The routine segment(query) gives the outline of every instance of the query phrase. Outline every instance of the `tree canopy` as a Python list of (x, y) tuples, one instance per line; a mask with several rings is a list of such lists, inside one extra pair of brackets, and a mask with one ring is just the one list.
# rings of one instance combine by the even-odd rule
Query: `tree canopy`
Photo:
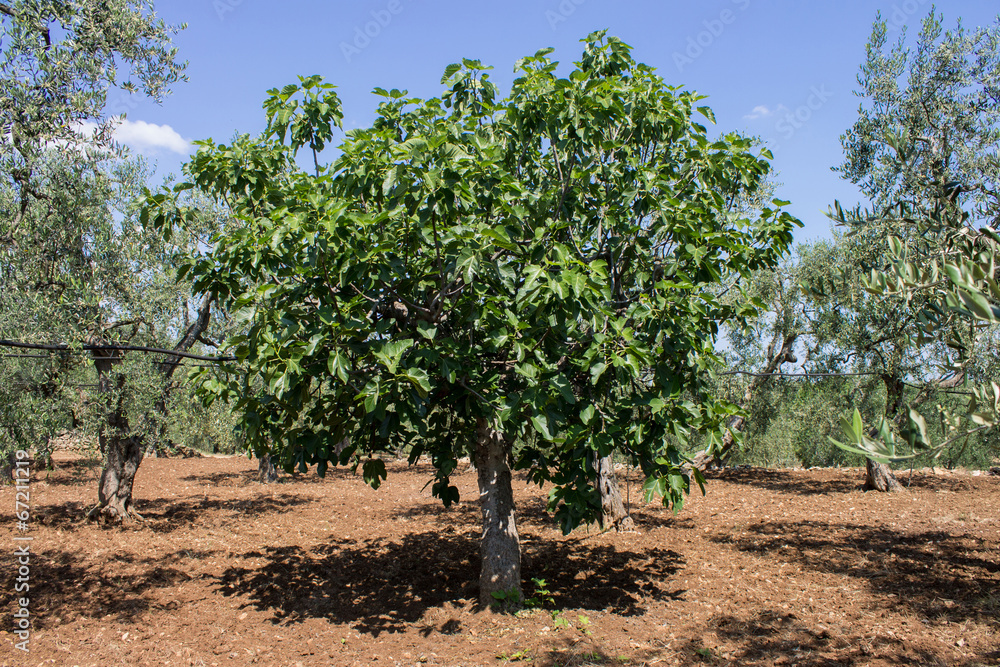
[[(691, 482), (675, 445), (696, 431), (721, 444), (726, 419), (736, 408), (709, 392), (719, 323), (753, 313), (754, 302), (718, 298), (750, 271), (775, 264), (788, 248), (796, 221), (776, 202), (743, 216), (738, 205), (768, 174), (767, 154), (736, 133), (711, 139), (694, 114), (713, 119), (696, 94), (668, 86), (650, 67), (634, 62), (627, 44), (595, 32), (572, 72), (560, 78), (547, 49), (518, 62), (513, 90), (501, 100), (485, 65), (469, 59), (446, 68), (442, 97), (420, 101), (403, 91), (375, 89), (383, 99), (372, 126), (347, 133), (334, 164), (304, 172), (294, 160), (299, 149), (321, 150), (343, 114), (334, 91), (317, 76), (269, 93), (267, 130), (259, 139), (241, 135), (228, 146), (206, 141), (186, 168), (191, 183), (227, 203), (243, 229), (217, 238), (211, 252), (192, 260), (189, 274), (197, 292), (213, 294), (242, 315), (247, 331), (227, 343), (242, 363), (234, 380), (208, 379), (206, 392), (237, 401), (252, 449), (273, 455), (286, 468), (353, 462), (376, 487), (386, 471), (377, 454), (408, 448), (411, 461), (429, 454), (436, 470), (433, 493), (448, 504), (460, 499), (449, 479), (462, 455), (476, 456), (489, 430), (535, 483), (552, 483), (551, 504), (566, 531), (600, 515), (591, 455), (619, 450), (638, 461), (649, 477), (646, 490), (679, 508)], [(185, 210), (172, 208), (170, 192), (151, 196), (149, 212), (165, 228), (184, 223)]]

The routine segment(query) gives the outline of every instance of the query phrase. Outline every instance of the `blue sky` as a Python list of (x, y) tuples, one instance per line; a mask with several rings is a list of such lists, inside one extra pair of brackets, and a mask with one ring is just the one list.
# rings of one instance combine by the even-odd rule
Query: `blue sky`
[[(736, 130), (762, 137), (774, 151), (781, 197), (792, 201), (791, 211), (806, 224), (796, 237), (802, 241), (829, 236), (830, 222), (822, 213), (836, 198), (849, 205), (858, 202), (857, 190), (829, 170), (841, 161), (840, 135), (854, 123), (859, 100), (852, 93), (876, 12), (881, 10), (894, 37), (908, 23), (913, 33), (932, 6), (930, 0), (771, 0), (704, 0), (508, 0), (502, 3), (414, 0), (367, 0), (352, 2), (305, 0), (174, 0), (157, 2), (157, 12), (168, 22), (189, 24), (176, 38), (180, 60), (188, 60), (188, 82), (179, 83), (161, 105), (112, 93), (108, 101), (111, 112), (127, 111), (129, 123), (120, 138), (157, 162), (159, 177), (179, 170), (194, 139), (229, 140), (236, 131), (256, 133), (263, 128), (262, 102), (267, 89), (298, 81), (297, 75), (320, 74), (336, 86), (345, 105), (345, 128), (367, 125), (378, 101), (369, 92), (375, 87), (408, 89), (414, 96), (429, 97), (441, 94), (440, 77), (445, 66), (466, 56), (494, 66), (493, 79), (505, 91), (513, 79), (513, 62), (544, 47), (555, 47), (553, 57), (567, 64), (578, 58), (582, 46), (578, 41), (593, 30), (606, 29), (632, 46), (635, 59), (656, 67), (667, 82), (706, 94), (722, 131)], [(992, 23), (1000, 12), (996, 0), (955, 0), (936, 4), (949, 28), (961, 17), (967, 28)]]

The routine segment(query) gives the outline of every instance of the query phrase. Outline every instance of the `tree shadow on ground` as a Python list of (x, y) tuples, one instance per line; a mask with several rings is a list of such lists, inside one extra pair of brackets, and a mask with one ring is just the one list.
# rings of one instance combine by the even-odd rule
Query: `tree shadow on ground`
[(993, 593), (1000, 589), (1000, 563), (995, 558), (996, 544), (969, 544), (978, 538), (957, 536), (941, 531), (902, 533), (877, 527), (809, 521), (758, 524), (747, 528), (748, 535), (735, 537), (728, 535), (712, 538), (717, 542), (727, 543), (742, 551), (795, 563), (804, 569), (847, 576), (866, 581), (873, 596), (882, 599), (887, 608), (906, 608), (928, 619), (944, 619), (957, 623), (972, 619), (998, 618), (997, 604)]
[(980, 484), (995, 484), (999, 480), (995, 477), (987, 476), (974, 477), (963, 475), (940, 475), (921, 473), (915, 473), (911, 480), (901, 471), (896, 471), (900, 482), (906, 488), (921, 489), (933, 491), (941, 491), (955, 493), (966, 493), (973, 492)]
[[(391, 516), (395, 519), (401, 518), (435, 520), (438, 524), (447, 525), (458, 523), (465, 525), (477, 525), (481, 522), (480, 506), (474, 502), (461, 502), (446, 509), (439, 501), (433, 501), (395, 510)], [(529, 526), (552, 529), (561, 532), (559, 523), (547, 509), (547, 499), (542, 496), (532, 496), (518, 501), (516, 509), (516, 522), (518, 526)], [(677, 528), (694, 527), (694, 521), (687, 517), (679, 518), (667, 510), (658, 513), (656, 505), (641, 507), (631, 506), (629, 513), (641, 532), (664, 526)], [(581, 532), (597, 533), (602, 530), (598, 524), (578, 527), (574, 533)]]
[(144, 525), (155, 532), (168, 533), (180, 529), (201, 516), (225, 512), (230, 514), (229, 518), (237, 520), (252, 519), (271, 514), (283, 514), (305, 505), (319, 503), (319, 499), (299, 495), (283, 494), (279, 496), (263, 495), (253, 498), (219, 500), (205, 497), (180, 501), (163, 499), (148, 500), (137, 503), (137, 509), (145, 519)]
[[(319, 502), (318, 499), (294, 495), (284, 494), (278, 497), (263, 495), (257, 498), (220, 500), (205, 497), (183, 500), (167, 499), (137, 500), (134, 507), (144, 519), (121, 526), (107, 526), (108, 529), (150, 530), (159, 533), (168, 533), (185, 528), (198, 517), (217, 512), (229, 512), (232, 519), (253, 518), (269, 514), (276, 514), (289, 512), (302, 505)], [(90, 507), (76, 501), (70, 501), (59, 504), (43, 506), (38, 509), (32, 519), (40, 524), (63, 530), (76, 530), (94, 525), (86, 521), (86, 514)]]
[(73, 486), (94, 484), (100, 478), (102, 463), (100, 459), (78, 459), (68, 461), (62, 460), (54, 461), (54, 469), (50, 471), (46, 470), (35, 470), (32, 474), (33, 479), (51, 486)]
[[(174, 600), (166, 604), (153, 603), (147, 596), (151, 589), (173, 588), (193, 578), (187, 571), (190, 560), (211, 557), (216, 551), (182, 550), (171, 554), (141, 559), (125, 554), (110, 554), (106, 560), (83, 565), (80, 553), (48, 550), (32, 554), (30, 591), (32, 607), (32, 624), (35, 629), (55, 627), (81, 617), (97, 619), (110, 616), (121, 622), (135, 622), (147, 611), (169, 611), (179, 606)], [(4, 590), (14, 590), (14, 573), (4, 572)]]
[[(330, 465), (324, 477), (320, 477), (313, 466), (305, 473), (295, 471), (288, 473), (279, 468), (279, 478), (275, 484), (320, 484), (343, 480), (350, 480), (364, 485), (361, 474), (352, 470), (350, 466), (336, 466)], [(249, 468), (239, 471), (230, 471), (197, 473), (181, 478), (181, 481), (217, 486), (245, 486), (253, 484), (259, 484), (257, 468)], [(404, 460), (384, 459), (390, 474), (395, 471), (407, 471), (418, 474), (427, 474), (429, 479), (434, 478), (434, 467), (428, 464), (418, 463), (411, 466)]]
[(656, 660), (649, 651), (643, 651), (640, 656), (630, 656), (626, 654), (609, 652), (594, 641), (581, 641), (579, 637), (568, 637), (554, 641), (550, 644), (535, 651), (525, 658), (525, 663), (537, 667), (562, 667), (572, 665), (578, 667), (597, 667), (603, 665), (615, 665), (654, 664), (664, 660)]
[(882, 635), (872, 637), (865, 627), (854, 628), (852, 633), (846, 634), (822, 627), (811, 627), (793, 614), (781, 610), (763, 609), (749, 613), (745, 619), (723, 613), (713, 616), (700, 628), (692, 631), (695, 637), (688, 639), (655, 641), (652, 647), (610, 652), (593, 639), (581, 641), (579, 637), (561, 638), (523, 658), (537, 667), (624, 665), (668, 664), (689, 666), (704, 665), (746, 665), (750, 666), (797, 665), (801, 667), (828, 667), (877, 663), (881, 665), (959, 665), (970, 667), (993, 663), (1000, 653), (995, 651), (958, 663), (945, 651), (936, 652), (925, 647), (913, 647), (900, 638)]
[(789, 471), (760, 468), (728, 468), (718, 471), (711, 471), (705, 474), (709, 480), (719, 480), (729, 483), (743, 485), (796, 495), (843, 494), (860, 491), (864, 482), (863, 474), (857, 479), (813, 479), (803, 476), (796, 475)]
[(732, 664), (751, 665), (795, 664), (804, 667), (822, 667), (845, 664), (861, 664), (876, 660), (881, 664), (894, 665), (924, 665), (945, 664), (940, 656), (922, 649), (910, 647), (902, 639), (888, 636), (865, 636), (865, 628), (858, 628), (856, 636), (848, 636), (822, 628), (811, 627), (797, 618), (793, 613), (766, 609), (753, 612), (746, 620), (730, 615), (717, 615), (709, 619), (704, 629), (706, 633), (713, 633), (721, 640), (729, 644), (736, 643), (738, 647), (719, 656), (713, 645), (706, 646), (698, 639), (689, 640), (678, 648), (681, 658), (689, 658), (689, 662), (681, 664), (715, 663), (720, 658)]
[[(851, 478), (816, 479), (797, 471), (779, 470), (763, 468), (727, 468), (720, 470), (706, 472), (707, 479), (771, 490), (794, 495), (845, 494), (862, 491), (865, 482), (864, 471), (846, 471), (841, 474), (850, 474)], [(974, 490), (977, 484), (989, 483), (990, 477), (986, 476), (975, 477), (960, 475), (938, 475), (914, 472), (912, 476), (905, 470), (896, 470), (895, 474), (904, 488), (920, 489), (960, 493)]]
[[(401, 536), (397, 541), (373, 538), (362, 542), (339, 540), (311, 552), (296, 546), (272, 547), (245, 554), (243, 558), (264, 560), (262, 567), (227, 569), (218, 580), (223, 595), (245, 597), (249, 606), (273, 612), (274, 623), (298, 623), (313, 617), (351, 625), (360, 632), (377, 636), (383, 632), (400, 632), (423, 617), (426, 611), (453, 601), (478, 599), (479, 549), (478, 534), (450, 529)], [(670, 579), (683, 565), (682, 555), (664, 548), (633, 552), (610, 545), (590, 545), (578, 540), (537, 540), (528, 535), (523, 542), (524, 563), (522, 573), (529, 596), (531, 578), (543, 578), (554, 593), (556, 607), (611, 611), (624, 616), (644, 613), (643, 599), (676, 598), (686, 592), (670, 586)]]
[(258, 478), (258, 472), (255, 468), (239, 471), (210, 472), (194, 474), (182, 477), (180, 481), (215, 486), (240, 486), (259, 485), (263, 487), (269, 487), (273, 484), (279, 486), (285, 484), (320, 484), (337, 480), (352, 479), (362, 481), (360, 477), (348, 469), (340, 468), (330, 468), (323, 479), (313, 472), (289, 474), (279, 470), (279, 479), (271, 484), (261, 483)]

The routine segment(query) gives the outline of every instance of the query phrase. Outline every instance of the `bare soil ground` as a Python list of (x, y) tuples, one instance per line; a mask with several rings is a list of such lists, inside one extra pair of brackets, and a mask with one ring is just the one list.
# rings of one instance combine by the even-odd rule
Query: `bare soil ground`
[(908, 492), (890, 496), (860, 492), (862, 473), (856, 470), (783, 471), (734, 469), (714, 475), (706, 497), (693, 497), (678, 517), (658, 506), (638, 503), (638, 479), (631, 479), (630, 494), (637, 535), (580, 530), (565, 538), (544, 511), (544, 492), (516, 481), (526, 580), (543, 578), (554, 595), (553, 604), (513, 617), (477, 609), (478, 525), (474, 470), (457, 478), (465, 502), (447, 511), (429, 496), (430, 468), (390, 464), (389, 480), (376, 492), (345, 470), (321, 480), (310, 474), (265, 487), (254, 480), (257, 462), (239, 458), (155, 459), (144, 462), (137, 479), (136, 504), (146, 523), (120, 530), (79, 522), (85, 508), (95, 500), (97, 467), (63, 452), (54, 472), (32, 474), (30, 606), (34, 626), (28, 655), (14, 649), (10, 630), (15, 601), (14, 488), (0, 488), (0, 502), (8, 532), (0, 559), (4, 633), (0, 665), (504, 665), (561, 666), (608, 665), (1000, 665), (1000, 530), (997, 513), (1000, 477), (915, 474)]

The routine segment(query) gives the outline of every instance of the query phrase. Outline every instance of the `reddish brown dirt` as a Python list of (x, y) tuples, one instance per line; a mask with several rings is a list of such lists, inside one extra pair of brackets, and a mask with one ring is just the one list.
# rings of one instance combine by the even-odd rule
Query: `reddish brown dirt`
[[(256, 463), (242, 458), (148, 459), (137, 476), (136, 503), (146, 523), (128, 529), (108, 529), (78, 521), (95, 496), (97, 469), (64, 454), (53, 473), (35, 472), (32, 483), (30, 609), (34, 623), (29, 655), (16, 651), (9, 631), (14, 602), (14, 489), (0, 489), (7, 534), (0, 563), (4, 617), (0, 661), (3, 665), (502, 665), (515, 662), (527, 665), (1000, 665), (1000, 533), (996, 511), (1000, 477), (916, 475), (908, 492), (890, 496), (860, 492), (861, 471), (727, 471), (710, 480), (708, 497), (694, 497), (677, 518), (657, 506), (637, 506), (637, 480), (631, 479), (631, 499), (639, 534), (606, 534), (584, 529), (564, 538), (543, 510), (543, 492), (516, 483), (526, 578), (544, 578), (555, 597), (553, 605), (514, 617), (477, 610), (477, 506), (470, 501), (446, 511), (429, 496), (429, 468), (391, 464), (389, 480), (376, 492), (343, 470), (322, 481), (306, 475), (266, 487), (254, 481)], [(457, 480), (464, 499), (475, 499), (475, 474), (466, 470)]]

